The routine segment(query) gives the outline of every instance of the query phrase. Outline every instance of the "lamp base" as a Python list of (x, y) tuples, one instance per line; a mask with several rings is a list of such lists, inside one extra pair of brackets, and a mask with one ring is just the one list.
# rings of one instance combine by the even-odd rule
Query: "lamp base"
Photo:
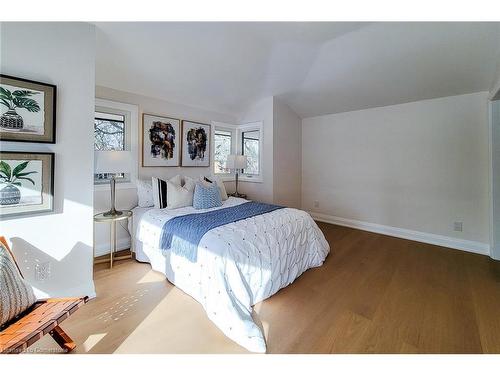
[(103, 214), (103, 216), (107, 217), (112, 216), (117, 216), (122, 215), (123, 212), (115, 209), (115, 184), (116, 186), (115, 174), (110, 180), (111, 201), (111, 209)]
[(242, 194), (237, 192), (233, 193), (230, 195), (233, 197), (243, 198), (246, 198), (246, 194)]
[(103, 216), (107, 216), (105, 217), (112, 216), (118, 216), (123, 214), (123, 212), (122, 211), (114, 210), (115, 209), (108, 211), (104, 213), (103, 212)]

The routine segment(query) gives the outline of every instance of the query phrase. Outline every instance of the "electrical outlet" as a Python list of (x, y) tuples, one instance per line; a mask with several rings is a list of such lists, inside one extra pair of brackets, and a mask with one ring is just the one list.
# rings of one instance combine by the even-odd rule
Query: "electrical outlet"
[(314, 209), (315, 208), (319, 208), (319, 201), (314, 201), (313, 204)]
[(463, 222), (454, 222), (454, 231), (462, 232), (463, 230)]
[(35, 279), (38, 281), (42, 281), (46, 280), (50, 278), (51, 268), (51, 263), (49, 262), (44, 262), (42, 263), (37, 263), (35, 266)]

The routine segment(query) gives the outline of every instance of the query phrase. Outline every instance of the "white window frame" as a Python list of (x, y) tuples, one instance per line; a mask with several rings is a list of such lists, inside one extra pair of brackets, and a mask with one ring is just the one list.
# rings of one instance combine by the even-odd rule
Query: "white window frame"
[[(236, 138), (238, 125), (234, 124), (225, 123), (219, 122), (212, 122), (213, 131), (211, 133), (212, 135), (211, 144), (215, 146), (215, 133), (217, 130), (229, 132), (231, 133), (231, 154), (234, 154), (236, 151)], [(212, 147), (211, 154), (211, 159), (212, 161), (210, 167), (211, 173), (218, 177), (224, 181), (234, 181), (235, 177), (233, 172), (223, 173), (215, 173), (214, 167), (215, 165), (215, 147)]]
[[(139, 157), (138, 150), (138, 140), (139, 114), (138, 106), (130, 104), (113, 101), (105, 99), (95, 98), (95, 112), (101, 112), (121, 115), (125, 116), (125, 150), (130, 152), (134, 163), (129, 173), (130, 175), (130, 181), (120, 183), (117, 179), (116, 190), (136, 188), (136, 183), (138, 176)], [(94, 184), (94, 191), (110, 191), (110, 184)]]
[(225, 123), (221, 123), (213, 122), (213, 128), (211, 144), (213, 145), (212, 150), (211, 160), (213, 161), (211, 165), (211, 173), (219, 177), (224, 181), (231, 181), (231, 176), (234, 181), (234, 172), (220, 173), (215, 173), (215, 135), (216, 131), (223, 131), (231, 133), (231, 146), (230, 153), (235, 154), (236, 132), (237, 125), (234, 125)]
[(252, 131), (259, 131), (259, 175), (247, 174), (242, 173), (238, 176), (240, 181), (253, 182), (263, 182), (263, 167), (264, 169), (263, 160), (263, 153), (264, 149), (263, 144), (263, 122), (259, 121), (240, 125), (238, 126), (237, 131), (237, 154), (242, 154), (242, 133)]
[[(239, 125), (219, 122), (212, 122), (213, 131), (212, 132), (212, 145), (215, 145), (215, 131), (219, 130), (224, 131), (231, 132), (231, 154), (241, 154), (242, 152), (241, 148), (242, 142), (242, 132), (259, 130), (259, 175), (248, 175), (240, 173), (239, 178), (240, 181), (262, 183), (263, 181), (263, 171), (264, 167), (263, 162), (263, 121), (258, 121), (256, 122), (248, 123)], [(219, 177), (224, 181), (235, 181), (235, 175), (234, 171), (227, 173), (214, 173), (214, 166), (215, 162), (214, 155), (214, 147), (212, 147), (211, 163), (210, 167), (213, 174)]]

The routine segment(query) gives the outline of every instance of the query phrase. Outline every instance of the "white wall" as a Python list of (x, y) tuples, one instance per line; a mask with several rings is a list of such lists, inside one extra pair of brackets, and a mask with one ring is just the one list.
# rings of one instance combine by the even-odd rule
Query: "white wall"
[(301, 118), (287, 105), (274, 97), (273, 143), (274, 180), (274, 203), (291, 207), (300, 208), (301, 204), (302, 149), (302, 125)]
[[(93, 152), (93, 133), (92, 126), (94, 107), (95, 65), (95, 31), (93, 25), (82, 23), (1, 23), (1, 49), (0, 68), (2, 73), (57, 85), (57, 143), (53, 145), (1, 142), (2, 151), (34, 151), (55, 153), (55, 209), (53, 213), (21, 218), (2, 219), (0, 233), (8, 238), (25, 277), (36, 288), (38, 297), (59, 296), (95, 295), (92, 278)], [(35, 264), (50, 262), (51, 274), (49, 279), (42, 281), (35, 280)]]
[[(240, 181), (238, 192), (248, 194), (248, 199), (270, 203), (274, 202), (273, 179), (273, 115), (274, 97), (266, 97), (253, 105), (239, 118), (238, 123), (241, 124), (262, 121), (264, 134), (262, 155), (263, 165), (263, 177), (262, 182), (254, 182)], [(232, 189), (232, 184), (230, 185)]]
[[(338, 217), (474, 241), (480, 245), (489, 243), (489, 176), (487, 92), (482, 92), (378, 108), (303, 119), (302, 140), (302, 205), (304, 209)], [(463, 232), (453, 231), (454, 221), (463, 221)], [(319, 201), (319, 208), (314, 208), (314, 201)]]
[(492, 243), (491, 254), (492, 258), (500, 260), (500, 100), (492, 101), (491, 108), (491, 140), (492, 192), (492, 213), (491, 217), (492, 221), (491, 226), (491, 245)]
[[(190, 120), (205, 123), (216, 121), (230, 123), (235, 123), (236, 117), (229, 115), (205, 110), (132, 93), (124, 92), (101, 86), (96, 86), (96, 97), (139, 106), (138, 139), (131, 141), (139, 144), (138, 150), (139, 178), (147, 180), (154, 176), (169, 178), (178, 174), (197, 177), (201, 174), (210, 174), (213, 168), (159, 167), (142, 167), (142, 114), (145, 113), (169, 116), (176, 118)], [(95, 229), (96, 255), (101, 255), (109, 252), (109, 224), (96, 224)], [(121, 189), (119, 186), (116, 195), (117, 208), (129, 209), (137, 206), (137, 194), (135, 188)], [(110, 195), (109, 190), (105, 191), (95, 191), (94, 198), (94, 209), (95, 213), (109, 210)], [(130, 238), (127, 232), (121, 227), (117, 225), (117, 249), (128, 249), (130, 245)], [(227, 184), (229, 188), (235, 184)]]

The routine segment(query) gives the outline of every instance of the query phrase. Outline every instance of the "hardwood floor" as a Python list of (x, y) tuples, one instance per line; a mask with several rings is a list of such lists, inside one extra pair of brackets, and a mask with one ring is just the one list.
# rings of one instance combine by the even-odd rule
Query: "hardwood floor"
[[(500, 264), (483, 256), (323, 223), (319, 223), (333, 250), (322, 267), (308, 271), (291, 285), (255, 307), (255, 316), (265, 330), (269, 353), (500, 353)], [(210, 322), (199, 304), (165, 280), (161, 274), (151, 271), (150, 266), (129, 260), (118, 262), (112, 270), (102, 267), (94, 272), (98, 296), (61, 325), (78, 345), (76, 353), (246, 353), (244, 349), (227, 338)], [(40, 349), (56, 347), (47, 336), (35, 346)]]

